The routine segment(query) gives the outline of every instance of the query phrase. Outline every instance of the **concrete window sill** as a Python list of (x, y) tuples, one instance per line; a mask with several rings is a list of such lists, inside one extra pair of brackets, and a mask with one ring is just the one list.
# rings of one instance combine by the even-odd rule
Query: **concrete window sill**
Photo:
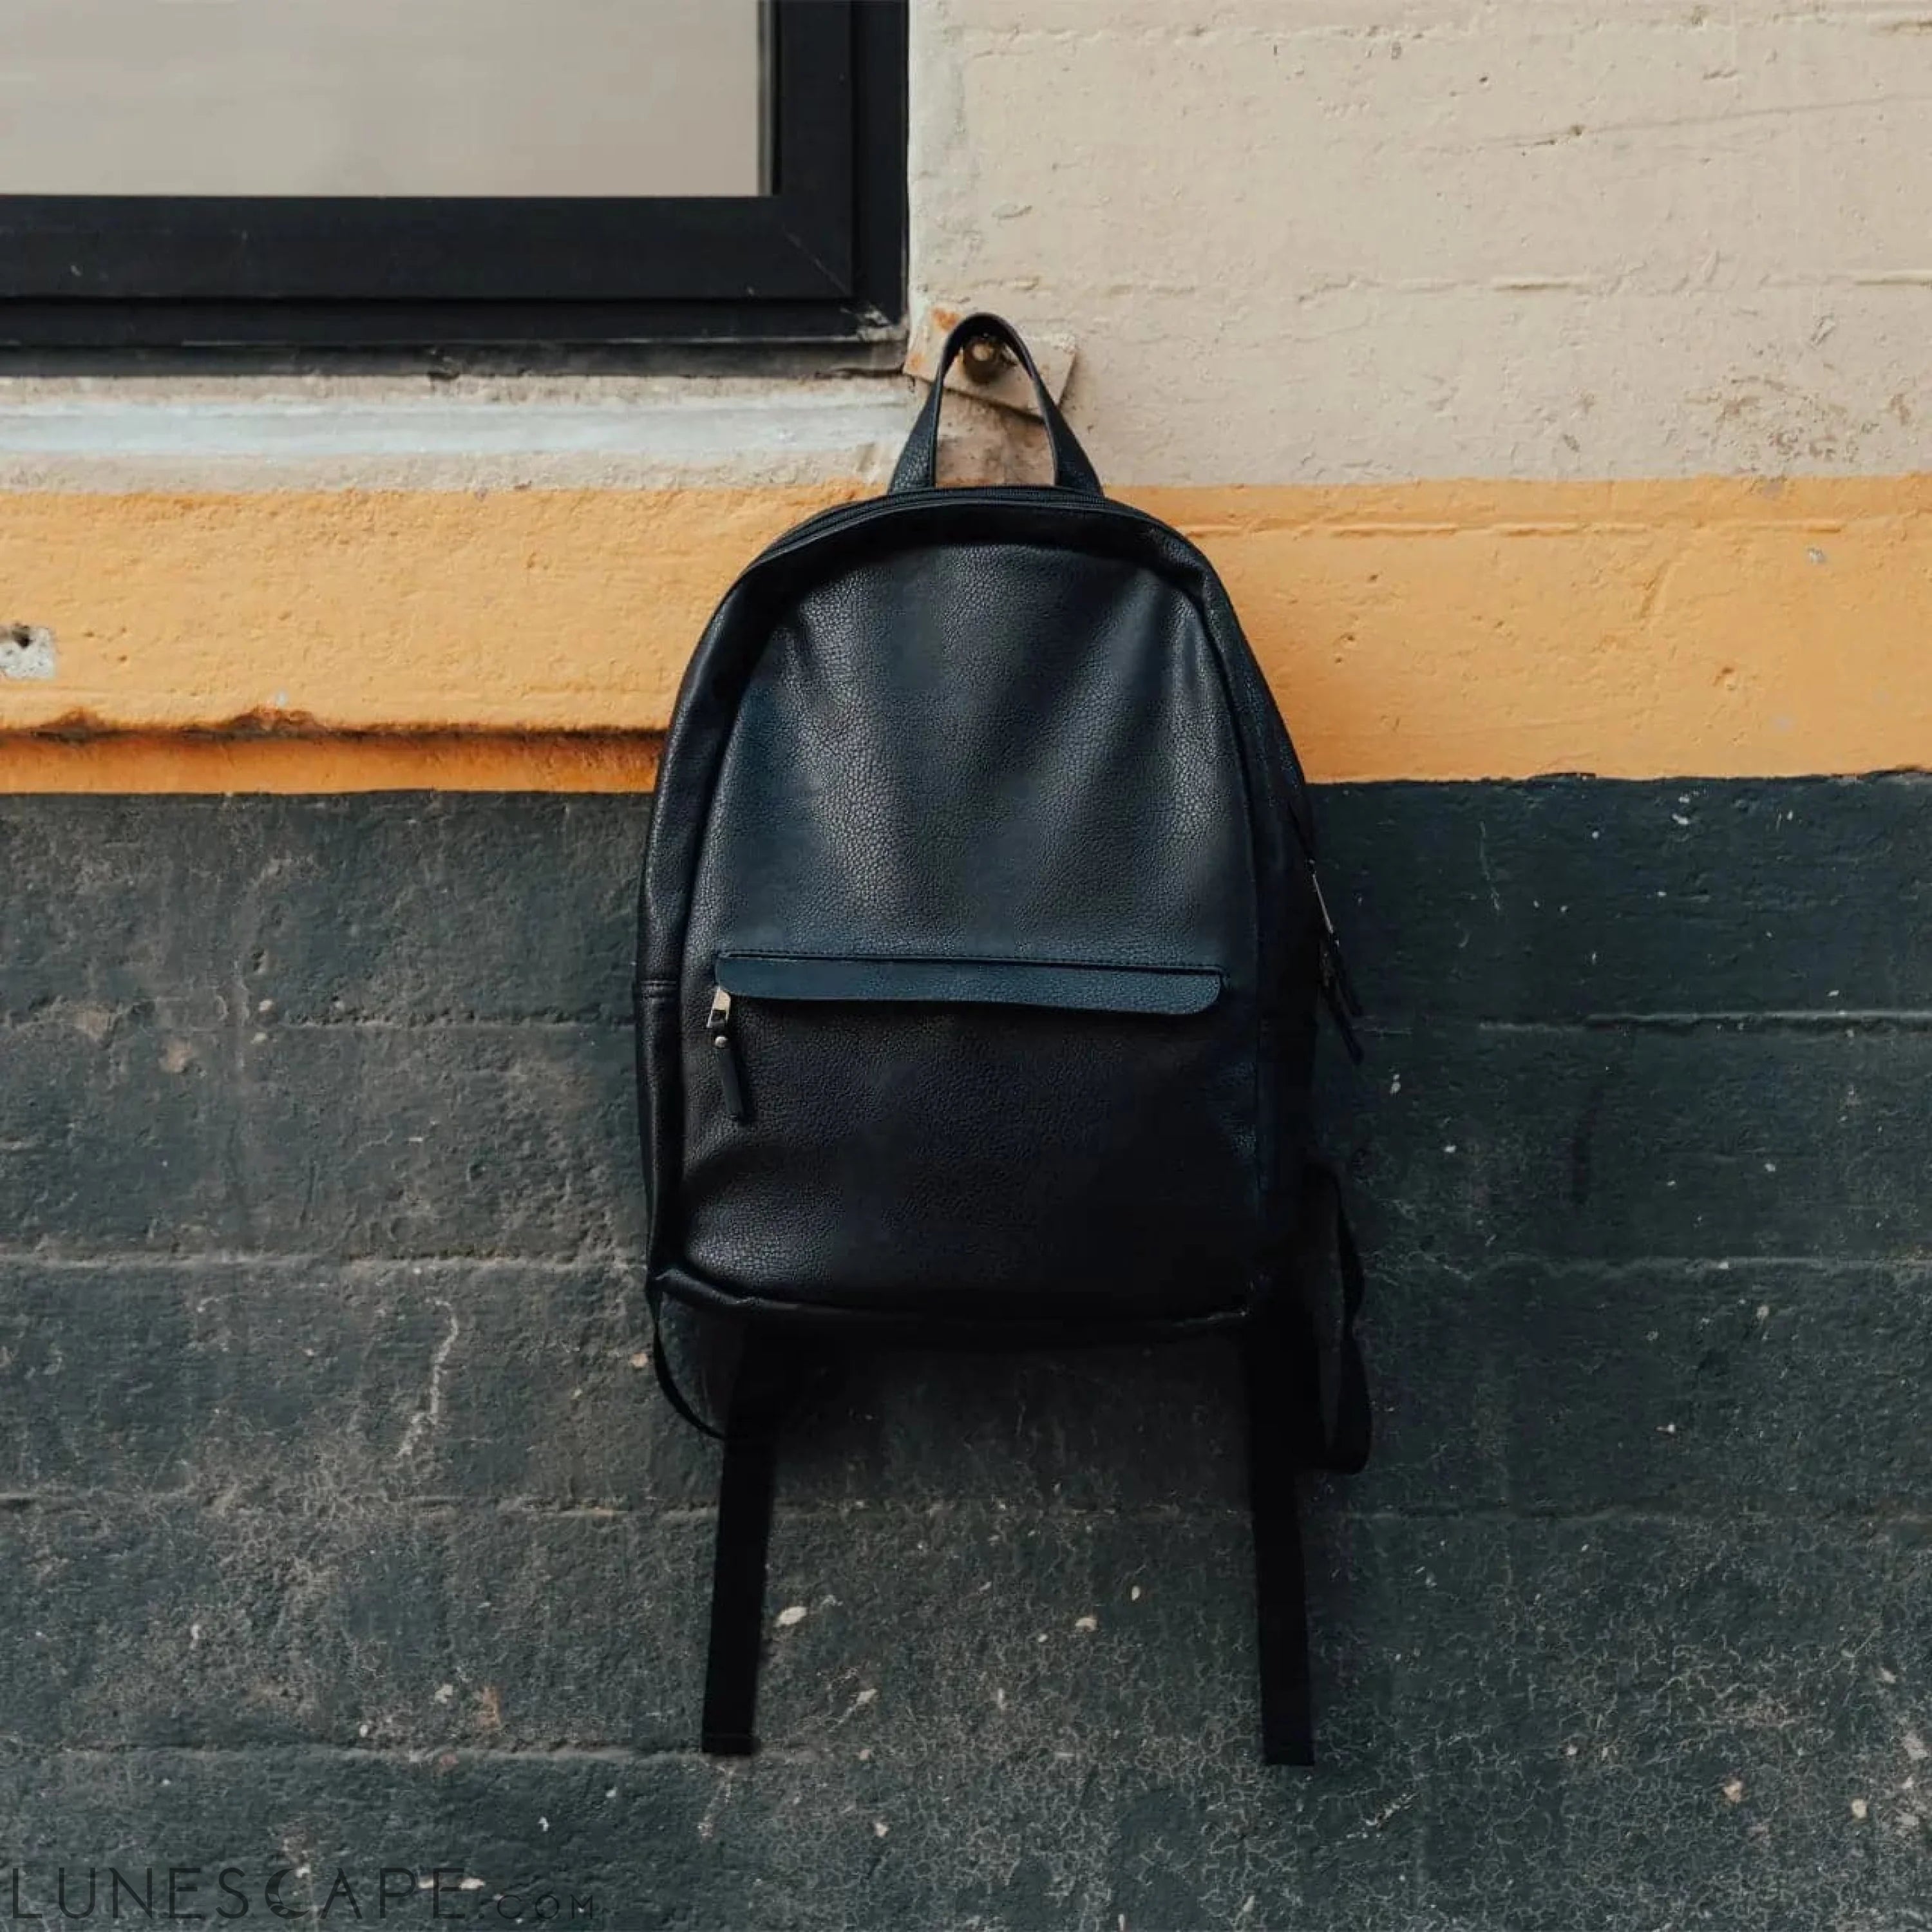
[(236, 377), (0, 380), (0, 488), (11, 491), (560, 489), (806, 485), (878, 478), (904, 433), (913, 408), (912, 385), (896, 374), (791, 380), (674, 376), (551, 378), (463, 377), (445, 382), (380, 377), (291, 379)]

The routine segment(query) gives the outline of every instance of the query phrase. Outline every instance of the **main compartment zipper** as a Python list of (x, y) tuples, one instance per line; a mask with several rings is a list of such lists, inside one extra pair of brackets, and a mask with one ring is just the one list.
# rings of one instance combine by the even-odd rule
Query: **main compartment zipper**
[(1319, 937), (1319, 990), (1352, 1064), (1360, 1065), (1365, 1051), (1352, 1022), (1363, 1016), (1364, 1009), (1348, 972), (1314, 862), (1310, 857), (1308, 873), (1321, 926)]

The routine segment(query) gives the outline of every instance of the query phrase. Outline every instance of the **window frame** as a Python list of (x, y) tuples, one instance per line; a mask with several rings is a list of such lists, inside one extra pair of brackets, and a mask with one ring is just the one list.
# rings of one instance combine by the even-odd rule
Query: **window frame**
[(0, 196), (0, 346), (34, 348), (398, 348), (706, 342), (864, 342), (902, 325), (904, 302), (907, 0), (766, 0), (771, 79), (770, 192), (758, 196), (566, 198)]

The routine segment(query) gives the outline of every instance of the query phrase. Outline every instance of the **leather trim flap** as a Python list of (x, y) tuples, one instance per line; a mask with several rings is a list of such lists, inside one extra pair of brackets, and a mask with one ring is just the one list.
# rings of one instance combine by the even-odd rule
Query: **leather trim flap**
[(1197, 968), (1103, 966), (986, 959), (888, 958), (722, 952), (715, 961), (716, 984), (732, 996), (780, 1000), (985, 1004), (1180, 1017), (1204, 1012), (1220, 998), (1222, 982), (1220, 972)]

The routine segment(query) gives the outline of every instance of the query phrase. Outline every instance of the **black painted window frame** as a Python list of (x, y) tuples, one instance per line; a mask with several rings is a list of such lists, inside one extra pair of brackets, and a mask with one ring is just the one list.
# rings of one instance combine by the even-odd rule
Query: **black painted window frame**
[(904, 300), (906, 0), (768, 0), (770, 191), (756, 196), (526, 198), (0, 196), (0, 344), (24, 347), (410, 348), (469, 345), (864, 342), (902, 326)]

